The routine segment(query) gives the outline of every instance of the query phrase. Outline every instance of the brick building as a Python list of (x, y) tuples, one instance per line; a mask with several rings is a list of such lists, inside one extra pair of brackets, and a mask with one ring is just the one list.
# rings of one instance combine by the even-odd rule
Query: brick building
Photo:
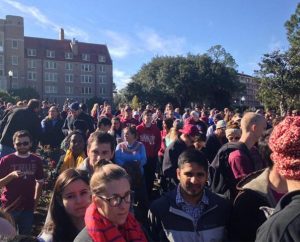
[[(76, 40), (68, 40), (64, 38), (64, 30), (61, 28), (59, 40), (30, 37), (24, 36), (24, 22), (22, 17), (14, 16), (6, 16), (6, 19), (0, 19), (0, 89), (7, 90), (11, 88), (32, 87), (38, 91), (42, 99), (62, 104), (67, 98), (83, 102), (93, 97), (100, 97), (105, 100), (112, 101), (113, 82), (112, 69), (112, 61), (108, 49), (106, 45), (87, 43), (83, 43)], [(9, 76), (9, 71), (12, 71), (12, 77)]]
[(255, 77), (242, 73), (238, 73), (238, 78), (239, 82), (245, 84), (246, 88), (244, 92), (245, 93), (242, 93), (240, 97), (236, 97), (235, 100), (236, 105), (240, 106), (257, 107), (261, 106), (262, 104), (258, 101), (256, 97), (258, 90), (259, 86), (257, 82)]

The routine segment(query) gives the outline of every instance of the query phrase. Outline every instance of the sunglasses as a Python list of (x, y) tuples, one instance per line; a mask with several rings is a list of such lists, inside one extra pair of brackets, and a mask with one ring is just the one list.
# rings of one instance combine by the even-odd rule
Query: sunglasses
[(31, 143), (27, 141), (26, 141), (24, 142), (15, 143), (16, 146), (19, 147), (23, 145), (23, 146), (27, 146)]

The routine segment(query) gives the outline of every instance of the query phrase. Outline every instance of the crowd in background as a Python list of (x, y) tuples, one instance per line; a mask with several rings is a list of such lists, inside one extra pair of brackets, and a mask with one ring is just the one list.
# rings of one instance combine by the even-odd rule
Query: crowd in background
[(281, 117), (271, 110), (258, 109), (241, 113), (228, 108), (220, 110), (198, 106), (185, 108), (175, 107), (170, 103), (161, 108), (149, 104), (143, 108), (133, 109), (129, 104), (121, 104), (115, 111), (109, 103), (95, 104), (89, 112), (85, 104), (77, 102), (64, 105), (62, 109), (57, 105), (34, 99), (20, 102), (15, 105), (1, 103), (0, 144), (0, 186), (2, 190), (0, 220), (0, 237), (9, 241), (16, 236), (31, 235), (35, 211), (38, 205), (45, 179), (49, 179), (48, 172), (51, 168), (51, 178), (55, 182), (44, 226), (36, 238), (30, 237), (34, 241), (218, 241), (300, 241), (299, 223), (300, 219), (300, 112), (294, 109), (285, 117)]

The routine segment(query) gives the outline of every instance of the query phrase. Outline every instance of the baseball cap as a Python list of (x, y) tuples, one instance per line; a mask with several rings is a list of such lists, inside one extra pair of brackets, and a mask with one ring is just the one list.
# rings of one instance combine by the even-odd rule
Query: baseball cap
[(69, 107), (71, 110), (76, 111), (80, 109), (80, 106), (78, 102), (74, 102), (70, 104)]
[(180, 129), (179, 132), (182, 132), (180, 133), (188, 135), (192, 136), (196, 136), (200, 135), (200, 133), (197, 127), (197, 126), (189, 124), (185, 124), (187, 125), (184, 125), (183, 129)]

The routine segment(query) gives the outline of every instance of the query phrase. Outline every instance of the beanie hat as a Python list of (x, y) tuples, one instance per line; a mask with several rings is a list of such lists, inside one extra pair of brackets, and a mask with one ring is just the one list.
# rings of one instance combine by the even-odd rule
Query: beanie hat
[(269, 140), (269, 146), (272, 151), (271, 158), (273, 160), (277, 170), (281, 175), (288, 179), (295, 180), (300, 180), (300, 117), (298, 116), (294, 117), (288, 116), (282, 122), (275, 126)]

